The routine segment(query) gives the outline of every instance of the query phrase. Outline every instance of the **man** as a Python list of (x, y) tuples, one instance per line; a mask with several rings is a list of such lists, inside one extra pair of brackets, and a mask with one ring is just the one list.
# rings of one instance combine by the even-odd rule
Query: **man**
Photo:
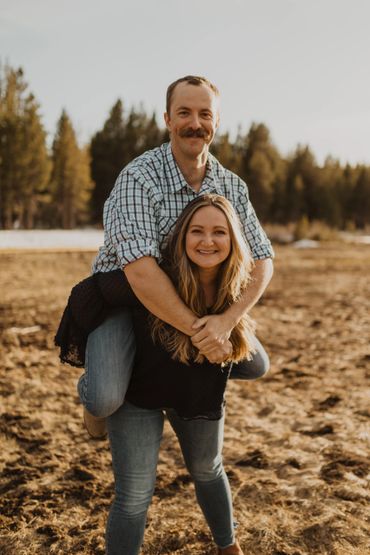
[[(136, 296), (149, 311), (189, 336), (196, 347), (212, 362), (221, 362), (227, 358), (229, 350), (227, 341), (231, 331), (245, 311), (249, 311), (262, 295), (272, 276), (272, 248), (257, 219), (248, 197), (247, 187), (240, 178), (226, 169), (208, 152), (219, 124), (219, 94), (217, 88), (204, 77), (188, 76), (173, 82), (168, 88), (165, 119), (171, 142), (140, 156), (123, 169), (104, 207), (105, 242), (94, 263), (93, 272), (106, 271), (122, 268)], [(197, 196), (209, 192), (221, 194), (232, 202), (241, 220), (255, 263), (251, 283), (242, 298), (221, 315), (211, 315), (198, 319), (180, 299), (168, 277), (159, 266), (160, 248), (184, 207)], [(117, 311), (89, 336), (86, 354), (86, 370), (79, 383), (79, 393), (85, 408), (85, 421), (90, 434), (97, 438), (105, 432), (105, 417), (113, 413), (122, 404), (130, 376), (135, 352), (135, 346), (130, 313), (126, 311)], [(268, 357), (259, 342), (257, 352), (250, 364), (252, 371), (264, 373), (268, 366)]]

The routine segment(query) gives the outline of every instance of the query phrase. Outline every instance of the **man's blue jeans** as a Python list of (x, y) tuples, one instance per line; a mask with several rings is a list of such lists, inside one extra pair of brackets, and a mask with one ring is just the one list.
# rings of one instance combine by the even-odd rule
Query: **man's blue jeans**
[[(106, 417), (114, 413), (123, 403), (132, 371), (136, 348), (131, 313), (129, 309), (115, 311), (96, 329), (89, 335), (87, 345), (85, 371), (78, 382), (78, 390), (81, 401), (90, 413), (98, 417)], [(230, 378), (247, 380), (258, 378), (266, 374), (269, 368), (269, 359), (261, 343), (256, 339), (256, 352), (251, 361), (243, 361), (233, 367)]]
[[(163, 410), (151, 410), (139, 408), (125, 402), (108, 420), (108, 429), (111, 447), (115, 484), (115, 498), (109, 514), (106, 535), (106, 554), (111, 555), (138, 555), (143, 540), (147, 511), (154, 490), (158, 453), (162, 436), (164, 420)], [(234, 534), (232, 500), (229, 483), (222, 462), (222, 452), (224, 419), (214, 421), (201, 419), (195, 420), (184, 420), (179, 418), (173, 410), (167, 410), (168, 419), (178, 438), (187, 468), (194, 482), (197, 499), (212, 533), (215, 543), (220, 547), (228, 547), (235, 542)]]

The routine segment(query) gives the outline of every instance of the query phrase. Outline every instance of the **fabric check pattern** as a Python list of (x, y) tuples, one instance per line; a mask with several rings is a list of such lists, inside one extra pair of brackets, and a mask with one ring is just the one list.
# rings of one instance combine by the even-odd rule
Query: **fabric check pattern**
[(213, 155), (208, 155), (206, 174), (199, 191), (195, 192), (186, 182), (173, 157), (170, 143), (166, 143), (161, 146), (145, 153), (134, 160), (122, 170), (104, 206), (104, 242), (93, 264), (93, 273), (115, 270), (145, 256), (150, 256), (160, 259), (160, 250), (180, 214), (189, 202), (204, 193), (217, 193), (227, 198), (233, 205), (242, 223), (245, 235), (254, 259), (262, 259), (273, 257), (273, 250), (271, 244), (261, 226), (249, 199), (247, 186), (239, 177), (223, 167)]

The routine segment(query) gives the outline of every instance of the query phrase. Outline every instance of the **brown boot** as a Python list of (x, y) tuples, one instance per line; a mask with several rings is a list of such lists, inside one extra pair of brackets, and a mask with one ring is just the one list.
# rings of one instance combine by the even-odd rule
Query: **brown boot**
[(226, 548), (218, 548), (218, 550), (217, 554), (220, 555), (244, 555), (242, 550), (237, 540), (233, 545)]
[(89, 413), (85, 407), (84, 409), (83, 415), (84, 419), (84, 423), (87, 430), (91, 438), (96, 439), (103, 439), (107, 436), (107, 431), (106, 418), (102, 418), (93, 416), (90, 412)]

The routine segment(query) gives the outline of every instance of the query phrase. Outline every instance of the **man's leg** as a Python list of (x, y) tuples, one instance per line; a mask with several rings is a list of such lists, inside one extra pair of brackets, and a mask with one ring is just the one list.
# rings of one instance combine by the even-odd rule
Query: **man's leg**
[(96, 417), (106, 417), (112, 414), (122, 405), (131, 375), (135, 353), (135, 340), (131, 312), (128, 308), (115, 311), (96, 329), (89, 335), (87, 343), (85, 371), (78, 383), (78, 390), (80, 398), (87, 411)]
[(258, 339), (255, 336), (255, 347), (256, 351), (251, 360), (243, 360), (236, 364), (233, 364), (229, 379), (252, 380), (263, 377), (268, 371), (270, 366), (269, 358), (264, 348)]
[(219, 420), (207, 420), (203, 419), (185, 420), (178, 417), (174, 411), (166, 410), (169, 420), (179, 440), (186, 465), (194, 481), (197, 499), (209, 526), (217, 546), (224, 548), (235, 544), (234, 530), (232, 499), (229, 483), (222, 462), (223, 431), (224, 427), (224, 417)]
[(108, 426), (115, 483), (115, 497), (109, 513), (106, 534), (106, 555), (138, 555), (143, 541), (147, 512), (152, 496), (155, 483), (158, 455), (163, 429), (164, 416), (162, 410), (151, 410), (138, 408), (126, 401), (121, 408), (108, 418)]

